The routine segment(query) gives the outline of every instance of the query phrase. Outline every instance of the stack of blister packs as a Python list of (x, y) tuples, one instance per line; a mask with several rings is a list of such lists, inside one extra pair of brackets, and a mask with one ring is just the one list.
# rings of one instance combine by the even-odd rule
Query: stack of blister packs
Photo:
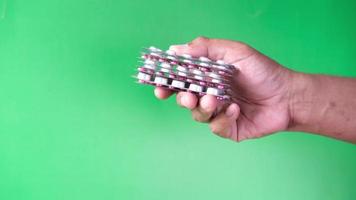
[(231, 77), (236, 70), (234, 66), (226, 64), (221, 60), (215, 62), (205, 57), (194, 58), (190, 55), (184, 54), (180, 56), (171, 51), (163, 51), (155, 47), (151, 47), (143, 50), (142, 57), (143, 64), (138, 69), (137, 78), (139, 83), (148, 84), (168, 88), (177, 91), (187, 91), (202, 95), (209, 94), (215, 96), (220, 100), (225, 100), (229, 101), (231, 98), (230, 82), (232, 78)]

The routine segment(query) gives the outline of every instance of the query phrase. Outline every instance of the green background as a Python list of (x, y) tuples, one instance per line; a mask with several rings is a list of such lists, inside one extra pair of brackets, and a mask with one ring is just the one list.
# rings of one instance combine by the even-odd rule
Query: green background
[(166, 49), (170, 44), (185, 43), (200, 35), (244, 41), (287, 66), (299, 71), (356, 77), (356, 2), (335, 0), (295, 1), (275, 0), (164, 1), (110, 0), (0, 0), (0, 200), (27, 199), (36, 200), (69, 199), (180, 199), (352, 199), (356, 199), (356, 149), (354, 145), (314, 135), (298, 133), (287, 133), (277, 134), (261, 139), (237, 143), (222, 139), (211, 134), (207, 125), (193, 122), (189, 112), (176, 106), (174, 98), (164, 102), (154, 99), (151, 87), (135, 84), (131, 76), (138, 64), (139, 51), (143, 47), (152, 45)]

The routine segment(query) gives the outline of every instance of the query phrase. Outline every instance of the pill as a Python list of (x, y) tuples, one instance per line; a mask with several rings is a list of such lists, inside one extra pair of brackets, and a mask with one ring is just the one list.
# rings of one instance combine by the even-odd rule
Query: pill
[(192, 58), (192, 56), (188, 54), (182, 54), (182, 57), (190, 59)]
[(168, 80), (166, 79), (168, 78), (158, 77), (159, 76), (155, 77), (154, 83), (155, 82), (157, 84), (166, 85)]
[(210, 62), (211, 60), (209, 58), (205, 57), (201, 56), (203, 57), (199, 57), (199, 60), (205, 62)]
[(222, 70), (226, 70), (228, 69), (224, 66), (218, 65), (217, 68)]
[(200, 66), (208, 68), (206, 67), (209, 67), (209, 64), (207, 63), (199, 63)]
[(157, 51), (157, 48), (153, 46), (150, 46), (148, 49), (151, 51)]
[(152, 65), (146, 64), (142, 67), (149, 69), (155, 70), (155, 65)]
[(187, 74), (183, 72), (178, 71), (177, 74), (180, 76), (185, 76), (183, 77), (187, 76)]
[(209, 77), (211, 77), (215, 79), (220, 79), (221, 77), (221, 76), (213, 72), (211, 72), (210, 74), (209, 72)]
[(177, 65), (176, 70), (183, 72), (187, 72), (188, 70), (188, 69), (182, 66), (178, 66)]
[(150, 65), (154, 65), (155, 63), (155, 61), (148, 59), (144, 61), (144, 63)]
[(169, 73), (170, 71), (170, 69), (165, 68), (161, 68), (160, 71), (162, 72)]
[(212, 79), (211, 82), (216, 83), (221, 83), (221, 80), (217, 79)]
[(203, 72), (197, 69), (195, 69), (191, 70), (192, 73), (198, 75), (202, 75), (203, 73)]
[(182, 62), (190, 64), (193, 63), (191, 60), (186, 59), (185, 58)]
[(171, 69), (172, 67), (170, 64), (166, 63), (161, 63), (161, 66), (162, 68)]
[(213, 95), (217, 96), (222, 94), (222, 91), (218, 89), (209, 87), (206, 92), (207, 94), (212, 95)]
[(184, 82), (176, 80), (173, 80), (171, 85), (174, 87), (183, 89), (185, 84)]
[(225, 62), (222, 60), (217, 60), (217, 62), (216, 63), (220, 65), (225, 65)]
[(175, 61), (178, 59), (176, 57), (172, 56), (168, 56), (165, 58)]
[(169, 55), (173, 55), (174, 57), (175, 53), (175, 52), (171, 50), (167, 50), (166, 53)]
[(137, 76), (137, 77), (139, 80), (150, 81), (151, 77), (151, 75), (140, 72), (139, 72)]
[(156, 57), (160, 57), (160, 55), (156, 53), (152, 52), (151, 51), (150, 55)]
[(189, 89), (190, 90), (196, 92), (202, 92), (203, 91), (203, 87), (199, 85), (195, 84), (190, 84)]
[(204, 78), (201, 76), (195, 75), (194, 78), (199, 80), (203, 80)]

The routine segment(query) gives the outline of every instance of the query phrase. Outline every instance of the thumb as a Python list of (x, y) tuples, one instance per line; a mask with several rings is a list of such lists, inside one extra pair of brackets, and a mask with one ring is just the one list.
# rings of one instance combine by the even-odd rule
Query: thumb
[(227, 46), (224, 47), (220, 44), (213, 41), (217, 39), (211, 39), (204, 37), (198, 37), (189, 43), (180, 45), (174, 45), (170, 46), (169, 50), (176, 52), (178, 55), (182, 55), (186, 54), (190, 55), (194, 57), (206, 57), (212, 60), (220, 60), (224, 59), (224, 56)]
[(206, 57), (210, 59), (215, 61), (222, 60), (229, 64), (235, 63), (235, 62), (252, 55), (250, 54), (256, 51), (251, 47), (246, 44), (236, 41), (220, 39), (212, 39), (205, 37), (198, 37), (189, 43), (181, 45), (171, 45), (170, 50), (175, 52), (179, 55), (188, 54), (194, 57)]

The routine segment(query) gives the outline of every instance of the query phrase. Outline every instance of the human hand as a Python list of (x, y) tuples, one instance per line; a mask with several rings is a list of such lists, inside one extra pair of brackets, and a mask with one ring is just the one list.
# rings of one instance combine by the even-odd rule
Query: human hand
[[(232, 64), (238, 69), (233, 78), (232, 85), (233, 94), (235, 94), (234, 100), (227, 105), (210, 95), (205, 95), (199, 99), (196, 95), (188, 92), (179, 92), (176, 97), (178, 105), (190, 109), (193, 117), (196, 121), (210, 123), (211, 130), (219, 136), (237, 141), (241, 141), (246, 139), (257, 138), (269, 134), (287, 129), (291, 120), (289, 108), (289, 91), (294, 72), (280, 65), (271, 59), (244, 43), (233, 41), (217, 39), (210, 39), (203, 37), (199, 37), (190, 43), (185, 45), (174, 45), (169, 48), (179, 55), (184, 54), (189, 54), (195, 57), (205, 56), (212, 60), (223, 60), (228, 64)], [(173, 92), (165, 88), (157, 87), (154, 94), (160, 99), (167, 99)]]

